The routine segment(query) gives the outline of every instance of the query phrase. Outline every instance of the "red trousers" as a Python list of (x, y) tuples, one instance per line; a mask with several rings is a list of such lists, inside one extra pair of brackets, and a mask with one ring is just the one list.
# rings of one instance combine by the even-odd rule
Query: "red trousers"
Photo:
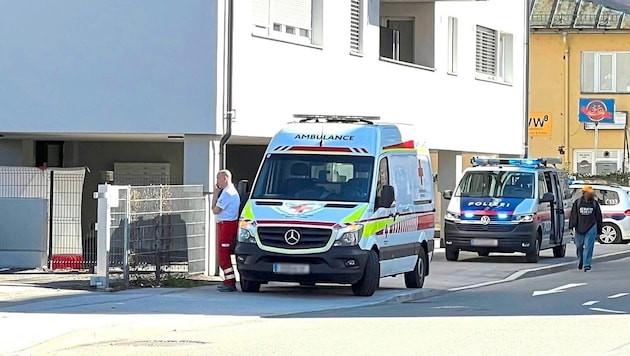
[(223, 221), (218, 223), (218, 259), (219, 265), (224, 274), (224, 279), (223, 284), (226, 286), (235, 286), (235, 275), (231, 259), (232, 252), (235, 246), (238, 230), (238, 220), (234, 221)]

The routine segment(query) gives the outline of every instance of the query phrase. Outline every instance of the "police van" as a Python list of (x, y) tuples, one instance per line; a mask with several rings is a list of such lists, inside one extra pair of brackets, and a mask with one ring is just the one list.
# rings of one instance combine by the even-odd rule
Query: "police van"
[(455, 191), (444, 191), (443, 198), (450, 200), (444, 218), (444, 238), (446, 259), (450, 261), (458, 260), (460, 250), (476, 252), (481, 256), (487, 256), (492, 252), (502, 252), (506, 253), (519, 252), (526, 253), (526, 262), (537, 263), (541, 249), (553, 249), (553, 257), (565, 257), (566, 243), (571, 240), (568, 224), (572, 203), (567, 174), (562, 170), (555, 168), (555, 164), (561, 163), (561, 159), (501, 159), (474, 157), (471, 162), (473, 167), (466, 169)]
[(241, 216), (238, 242), (235, 250), (241, 289), (245, 292), (258, 292), (261, 285), (271, 281), (298, 282), (304, 285), (319, 283), (351, 284), (354, 295), (371, 296), (377, 288), (381, 277), (404, 274), (406, 287), (421, 288), (429, 271), (429, 263), (433, 256), (434, 218), (433, 174), (428, 150), (418, 148), (409, 134), (411, 127), (376, 122), (377, 118), (338, 116), (313, 116), (305, 115), (288, 124), (271, 140)]

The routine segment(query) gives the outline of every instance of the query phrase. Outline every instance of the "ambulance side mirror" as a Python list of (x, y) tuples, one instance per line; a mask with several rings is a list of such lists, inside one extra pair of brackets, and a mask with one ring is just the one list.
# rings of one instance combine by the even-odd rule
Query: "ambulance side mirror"
[(445, 200), (450, 200), (452, 198), (453, 192), (452, 190), (448, 190), (444, 191), (442, 195)]
[(241, 198), (248, 197), (249, 193), (249, 184), (248, 180), (241, 180), (238, 182), (237, 189), (238, 193)]
[(378, 207), (386, 208), (390, 208), (392, 205), (395, 199), (395, 194), (394, 189), (391, 185), (386, 185), (382, 187), (381, 195), (378, 203)]
[(555, 201), (553, 193), (547, 192), (548, 193), (544, 193), (544, 194), (540, 200), (541, 203), (551, 203)]

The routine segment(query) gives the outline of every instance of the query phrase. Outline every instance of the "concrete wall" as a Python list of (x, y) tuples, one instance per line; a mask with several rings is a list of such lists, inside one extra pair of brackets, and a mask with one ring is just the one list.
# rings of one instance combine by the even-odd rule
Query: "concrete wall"
[[(252, 34), (252, 1), (236, 1), (235, 39), (234, 106), (238, 112), (233, 134), (241, 136), (270, 137), (296, 113), (379, 115), (383, 120), (415, 124), (416, 136), (419, 141), (426, 141), (429, 148), (474, 152), (521, 153), (524, 134), (523, 95), (523, 38), (524, 18), (523, 9), (509, 1), (493, 0), (480, 2), (435, 2), (435, 71), (379, 60), (379, 27), (368, 24), (366, 8), (363, 24), (363, 56), (350, 55), (350, 1), (325, 1), (323, 9), (323, 33), (322, 46), (298, 45)], [(506, 85), (475, 79), (475, 24), (493, 28), (514, 34), (514, 84)], [(448, 15), (459, 19), (459, 72), (457, 76), (447, 75)]]
[(20, 166), (22, 163), (22, 140), (0, 140), (0, 166)]
[[(565, 120), (568, 120), (569, 139), (567, 153), (564, 158), (571, 170), (574, 168), (573, 153), (575, 149), (593, 149), (594, 139), (594, 130), (585, 130), (583, 124), (578, 122), (579, 104), (579, 97), (592, 98), (614, 98), (616, 103), (616, 111), (630, 111), (630, 94), (581, 94), (581, 51), (628, 51), (628, 40), (630, 36), (629, 32), (617, 33), (613, 32), (599, 33), (568, 33), (567, 40), (569, 51), (569, 74), (568, 113), (564, 106), (565, 94), (564, 49), (562, 33), (532, 33), (531, 38), (530, 64), (531, 68), (530, 112), (549, 112), (552, 116), (552, 137), (530, 137), (530, 148), (531, 156), (558, 156), (557, 146), (567, 145), (565, 141)], [(599, 130), (599, 150), (614, 149), (623, 149), (623, 130)]]
[(66, 0), (50, 1), (28, 0), (7, 0), (0, 2), (0, 42), (2, 85), (0, 96), (0, 126), (3, 132), (152, 133), (215, 132), (217, 103), (216, 86), (222, 66), (217, 64), (219, 42), (217, 29), (223, 26), (216, 20), (224, 1), (188, 0), (184, 2), (167, 0), (116, 0), (100, 1)]

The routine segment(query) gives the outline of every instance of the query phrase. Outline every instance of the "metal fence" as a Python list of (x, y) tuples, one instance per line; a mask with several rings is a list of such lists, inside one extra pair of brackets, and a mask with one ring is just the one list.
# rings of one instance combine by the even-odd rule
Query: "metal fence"
[[(44, 246), (46, 266), (52, 269), (72, 269), (77, 270), (88, 269), (96, 263), (91, 257), (91, 252), (95, 250), (95, 245), (82, 237), (81, 226), (81, 212), (83, 188), (85, 173), (85, 168), (54, 168), (42, 169), (31, 167), (0, 167), (0, 199), (4, 199), (4, 204), (19, 204), (18, 200), (41, 200), (46, 202), (47, 211), (38, 210), (10, 221), (0, 221), (5, 226), (10, 225), (14, 226), (13, 231), (28, 231), (26, 227), (40, 225), (46, 233), (42, 236), (21, 236), (20, 240), (35, 242), (39, 240), (39, 246)], [(18, 251), (14, 251), (14, 255), (33, 252), (32, 246), (23, 245), (19, 247)], [(16, 267), (28, 268), (41, 267), (41, 263), (35, 265), (31, 262), (25, 263), (22, 267), (17, 260)], [(16, 239), (16, 236), (2, 236), (0, 240), (0, 250), (2, 250), (2, 239)], [(35, 261), (31, 257), (28, 261)]]
[(163, 273), (179, 273), (194, 274), (206, 272), (206, 249), (208, 216), (207, 211), (208, 202), (203, 190), (203, 186), (186, 186), (154, 185), (137, 187), (135, 186), (119, 187), (117, 207), (112, 207), (110, 211), (111, 220), (109, 254), (109, 285), (119, 282), (127, 285), (131, 279), (146, 273), (155, 274), (155, 279), (159, 281)]

